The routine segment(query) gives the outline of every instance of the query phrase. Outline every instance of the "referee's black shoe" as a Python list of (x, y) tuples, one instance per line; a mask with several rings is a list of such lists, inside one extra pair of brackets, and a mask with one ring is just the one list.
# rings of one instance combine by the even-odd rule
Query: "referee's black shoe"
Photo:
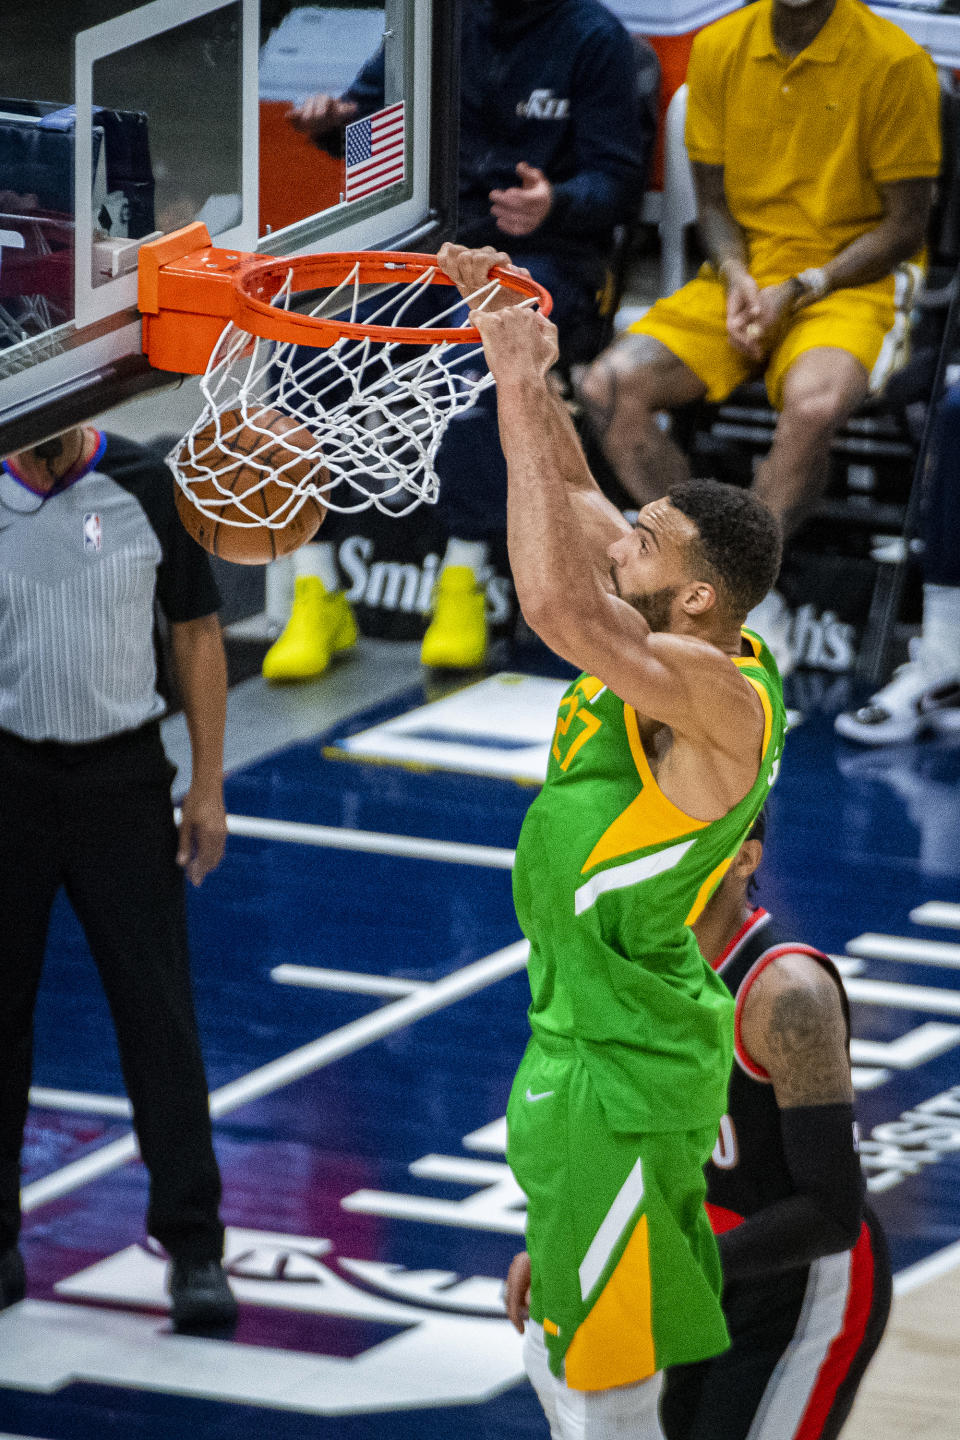
[(26, 1278), (24, 1262), (19, 1250), (14, 1246), (0, 1253), (0, 1311), (23, 1300), (26, 1293)]
[(173, 1328), (180, 1333), (214, 1330), (231, 1330), (237, 1321), (237, 1305), (220, 1262), (215, 1260), (205, 1261), (175, 1259), (171, 1261), (168, 1280)]

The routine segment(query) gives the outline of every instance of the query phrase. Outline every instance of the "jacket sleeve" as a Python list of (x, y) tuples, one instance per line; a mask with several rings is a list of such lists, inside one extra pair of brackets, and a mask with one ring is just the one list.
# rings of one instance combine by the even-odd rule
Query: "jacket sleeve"
[[(377, 52), (367, 60), (350, 85), (339, 98), (356, 103), (358, 108), (355, 119), (361, 119), (383, 108), (385, 87), (385, 57), (383, 44)], [(314, 144), (335, 158), (342, 158), (345, 146), (345, 127), (340, 127), (314, 139)]]
[(550, 218), (572, 234), (607, 230), (626, 219), (641, 202), (655, 137), (659, 66), (652, 48), (635, 46), (623, 28), (591, 36), (577, 58), (571, 95), (571, 119), (576, 168), (575, 175), (554, 185), (554, 203)]
[(340, 98), (344, 100), (353, 101), (358, 105), (358, 119), (383, 108), (385, 88), (385, 52), (382, 43), (380, 48), (363, 66), (348, 88)]

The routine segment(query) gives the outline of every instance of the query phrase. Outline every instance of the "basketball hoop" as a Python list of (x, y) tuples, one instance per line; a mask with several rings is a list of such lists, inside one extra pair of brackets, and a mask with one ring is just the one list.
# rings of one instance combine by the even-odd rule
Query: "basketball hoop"
[[(289, 258), (259, 258), (213, 248), (201, 225), (182, 231), (180, 245), (200, 237), (200, 247), (168, 257), (173, 237), (144, 246), (141, 253), (141, 299), (147, 355), (163, 369), (202, 368), (202, 350), (210, 351), (201, 382), (205, 408), (167, 460), (183, 493), (211, 522), (281, 528), (311, 499), (330, 510), (350, 513), (374, 506), (396, 517), (437, 499), (436, 457), (447, 425), (494, 382), (477, 352), (481, 337), (474, 327), (453, 323), (463, 305), (482, 311), (506, 289), (549, 314), (549, 293), (526, 276), (495, 268), (486, 284), (464, 302), (432, 256), (385, 252), (358, 252)], [(276, 470), (278, 412), (296, 427), (296, 445), (286, 442), (291, 462)], [(242, 472), (242, 504), (238, 509), (235, 477)], [(226, 322), (210, 349), (211, 332)]]

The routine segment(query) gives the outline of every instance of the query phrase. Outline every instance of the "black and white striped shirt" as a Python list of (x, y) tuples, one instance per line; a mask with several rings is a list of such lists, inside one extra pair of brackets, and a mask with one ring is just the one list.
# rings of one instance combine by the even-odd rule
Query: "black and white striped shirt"
[(134, 442), (104, 434), (88, 464), (67, 475), (53, 493), (41, 498), (6, 461), (0, 475), (0, 728), (24, 739), (86, 743), (136, 728), (163, 713), (165, 704), (158, 690), (155, 639), (155, 605), (175, 624), (213, 613), (221, 603), (206, 554), (184, 530), (175, 510), (172, 478), (164, 463)]

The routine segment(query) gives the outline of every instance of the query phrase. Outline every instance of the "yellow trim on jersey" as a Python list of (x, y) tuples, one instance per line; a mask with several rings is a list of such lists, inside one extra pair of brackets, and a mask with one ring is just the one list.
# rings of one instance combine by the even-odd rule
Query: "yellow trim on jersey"
[(692, 907), (684, 922), (686, 926), (693, 926), (701, 914), (711, 896), (731, 865), (734, 857), (730, 856), (724, 859), (707, 877), (700, 888)]
[(590, 703), (607, 687), (605, 683), (596, 677), (584, 675), (577, 683), (576, 688), (580, 690), (586, 700)]
[(744, 674), (744, 678), (755, 690), (761, 701), (764, 717), (764, 728), (761, 751), (761, 762), (766, 753), (772, 732), (773, 718), (772, 706), (768, 690), (760, 680), (748, 674)]
[[(624, 701), (623, 709), (625, 729), (632, 757), (641, 782), (641, 791), (611, 824), (599, 839), (582, 867), (581, 875), (606, 861), (657, 845), (664, 845), (706, 828), (713, 822), (695, 819), (684, 812), (664, 795), (654, 776), (642, 742), (635, 710)], [(745, 667), (762, 667), (760, 639), (746, 630), (742, 635), (754, 652), (752, 656), (731, 657), (733, 663), (760, 698), (764, 719), (761, 753), (761, 762), (766, 755), (773, 728), (773, 709), (770, 695), (763, 681), (746, 672)], [(605, 687), (594, 677), (590, 677), (577, 686), (590, 701)], [(702, 888), (693, 907), (698, 915), (716, 882), (710, 876), (705, 884), (710, 887), (701, 903)], [(599, 725), (595, 725), (578, 736), (575, 747), (579, 747)], [(576, 702), (567, 719), (568, 724), (576, 712)], [(583, 715), (582, 710), (579, 715), (583, 721), (594, 718)]]
[(644, 1214), (638, 1222), (617, 1265), (589, 1313), (577, 1329), (565, 1356), (565, 1380), (572, 1389), (583, 1391), (601, 1390), (641, 1381), (653, 1375), (657, 1368), (653, 1343), (648, 1219)]
[(644, 752), (635, 711), (624, 702), (624, 722), (630, 748), (642, 785), (641, 791), (611, 824), (597, 842), (581, 870), (582, 874), (605, 861), (660, 844), (665, 844), (705, 828), (710, 822), (693, 819), (680, 810), (659, 789)]

